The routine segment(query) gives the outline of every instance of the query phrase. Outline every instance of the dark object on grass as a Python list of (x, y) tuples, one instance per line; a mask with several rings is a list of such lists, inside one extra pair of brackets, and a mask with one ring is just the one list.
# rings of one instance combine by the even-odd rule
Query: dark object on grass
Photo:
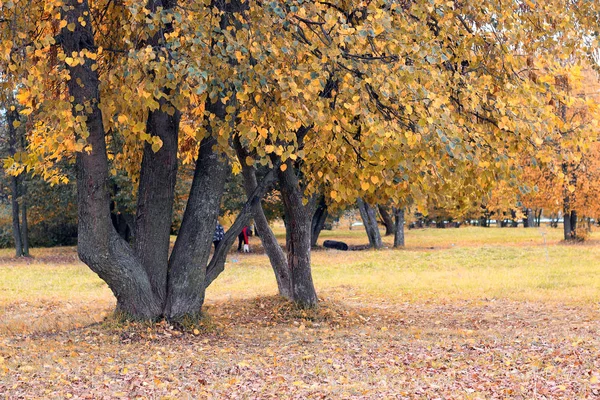
[(349, 248), (347, 244), (343, 242), (330, 240), (325, 240), (323, 244), (324, 247), (327, 248), (345, 251), (347, 251)]

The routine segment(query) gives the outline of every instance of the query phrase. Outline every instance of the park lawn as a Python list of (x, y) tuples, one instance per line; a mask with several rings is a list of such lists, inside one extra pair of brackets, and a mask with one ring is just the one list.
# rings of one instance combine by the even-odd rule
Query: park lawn
[[(318, 249), (312, 254), (314, 281), (323, 305), (316, 311), (302, 311), (277, 298), (275, 282), (266, 256), (260, 253), (258, 238), (251, 238), (252, 255), (231, 254), (225, 271), (207, 292), (207, 318), (197, 327), (180, 332), (164, 323), (152, 325), (123, 324), (108, 318), (115, 303), (109, 289), (89, 269), (77, 261), (75, 248), (33, 249), (34, 260), (15, 261), (8, 250), (0, 250), (0, 392), (11, 398), (200, 398), (597, 398), (600, 394), (600, 345), (598, 316), (600, 296), (600, 248), (596, 232), (587, 243), (568, 245), (561, 243), (559, 229), (468, 228), (408, 230), (406, 250), (357, 251), (343, 252)], [(324, 231), (321, 239), (345, 240), (354, 247), (367, 244), (363, 229)]]

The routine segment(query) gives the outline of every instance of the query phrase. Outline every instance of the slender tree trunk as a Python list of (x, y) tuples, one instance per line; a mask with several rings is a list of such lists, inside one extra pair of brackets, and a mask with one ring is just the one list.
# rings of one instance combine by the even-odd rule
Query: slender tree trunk
[(396, 230), (395, 224), (393, 219), (388, 210), (385, 206), (378, 204), (377, 206), (383, 222), (386, 229), (385, 236), (389, 236), (395, 234)]
[(22, 198), (21, 207), (21, 239), (23, 250), (23, 256), (28, 257), (30, 256), (29, 251), (28, 230), (27, 207), (27, 201), (25, 181), (20, 184), (22, 189), (22, 193), (21, 200)]
[[(92, 68), (95, 61), (85, 57), (85, 62), (73, 67), (66, 65), (71, 77), (67, 84), (72, 101), (72, 111), (74, 116), (81, 115), (85, 117), (88, 134), (87, 142), (91, 147), (91, 152), (79, 152), (76, 157), (78, 202), (78, 252), (81, 259), (109, 285), (117, 300), (117, 309), (135, 319), (157, 319), (162, 313), (161, 302), (153, 293), (147, 273), (127, 243), (120, 238), (113, 226), (110, 217), (108, 183), (108, 164), (106, 150), (105, 132), (100, 107), (99, 81), (97, 70)], [(95, 53), (95, 47), (88, 0), (67, 0), (63, 9), (63, 19), (76, 28), (70, 30), (65, 27), (61, 31), (61, 44), (66, 54), (78, 53), (84, 49)], [(77, 110), (76, 105), (87, 105), (81, 112)]]
[[(13, 238), (15, 246), (15, 254), (17, 258), (23, 256), (23, 249), (20, 223), (19, 220), (19, 176), (10, 176), (11, 205), (12, 213), (12, 224)], [(14, 123), (20, 118), (16, 108), (13, 110), (8, 110), (6, 114), (8, 130), (8, 141), (9, 153), (12, 157), (16, 154), (17, 148), (17, 132)], [(9, 103), (14, 103), (14, 101), (9, 101)]]
[(405, 247), (405, 212), (404, 208), (394, 208), (395, 220), (394, 248)]
[[(26, 173), (25, 172), (21, 174), (20, 190), (21, 198), (21, 223), (20, 227), (21, 231), (21, 240), (23, 248), (23, 256), (28, 257), (30, 256), (29, 251), (28, 221), (27, 214), (28, 210)], [(26, 140), (24, 132), (20, 138), (22, 151), (26, 151)]]
[(382, 246), (382, 241), (377, 222), (376, 214), (374, 209), (366, 202), (359, 198), (357, 202), (359, 209), (363, 222), (369, 241), (370, 247), (377, 249), (380, 249)]
[(572, 238), (572, 237), (571, 216), (569, 211), (565, 211), (563, 214), (563, 229), (564, 239), (565, 241), (573, 239)]
[(292, 280), (292, 289), (293, 301), (304, 307), (315, 307), (318, 301), (312, 278), (311, 265), (311, 228), (312, 214), (308, 205), (303, 204), (303, 192), (298, 178), (295, 173), (293, 164), (288, 159), (285, 171), (278, 170), (278, 175), (287, 222), (286, 228), (288, 233), (287, 247), (287, 260)]
[(272, 169), (260, 182), (249, 196), (246, 202), (230, 228), (225, 234), (223, 239), (216, 249), (214, 254), (207, 268), (205, 283), (205, 289), (209, 286), (224, 269), (225, 260), (228, 252), (235, 240), (242, 231), (244, 227), (248, 225), (253, 214), (253, 210), (258, 203), (259, 205), (262, 198), (275, 180), (275, 174)]
[[(293, 298), (291, 274), (288, 266), (286, 256), (269, 225), (263, 209), (262, 204), (259, 202), (252, 208), (257, 234), (269, 259), (275, 275), (279, 293), (283, 297), (289, 299)], [(245, 160), (248, 155), (239, 142), (237, 139), (235, 144), (242, 170), (244, 181), (244, 186), (248, 199), (257, 187), (256, 171), (254, 167), (246, 164)]]
[(328, 210), (327, 205), (325, 201), (325, 196), (321, 195), (320, 194), (317, 206), (313, 215), (311, 225), (311, 247), (315, 247), (317, 244), (318, 238), (325, 225), (328, 215)]
[(12, 224), (13, 236), (15, 247), (15, 253), (16, 257), (20, 257), (24, 255), (22, 242), (21, 229), (19, 219), (19, 206), (18, 199), (19, 195), (18, 190), (18, 176), (11, 176), (11, 197), (12, 219)]

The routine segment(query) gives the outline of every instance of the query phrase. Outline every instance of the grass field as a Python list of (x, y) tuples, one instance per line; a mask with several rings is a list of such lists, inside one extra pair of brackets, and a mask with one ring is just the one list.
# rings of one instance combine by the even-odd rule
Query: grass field
[[(594, 232), (584, 244), (562, 244), (560, 229), (477, 228), (408, 230), (406, 249), (344, 252), (317, 249), (312, 253), (314, 280), (323, 305), (316, 311), (303, 312), (277, 298), (274, 277), (256, 238), (251, 238), (252, 255), (231, 254), (225, 271), (207, 291), (207, 315), (201, 332), (179, 332), (164, 324), (143, 326), (104, 321), (114, 306), (114, 300), (106, 285), (78, 261), (74, 248), (33, 249), (33, 260), (14, 260), (10, 250), (0, 250), (0, 392), (11, 398), (347, 398), (595, 398), (600, 395), (600, 345), (598, 315), (600, 307), (600, 235)], [(358, 247), (367, 243), (363, 229), (325, 231), (320, 239), (334, 238)]]

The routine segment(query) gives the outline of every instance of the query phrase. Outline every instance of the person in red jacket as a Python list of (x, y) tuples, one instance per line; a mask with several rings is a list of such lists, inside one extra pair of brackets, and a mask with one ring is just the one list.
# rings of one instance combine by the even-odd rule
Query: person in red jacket
[(242, 252), (242, 244), (243, 246), (243, 252), (249, 252), (249, 243), (248, 239), (249, 233), (249, 227), (245, 226), (242, 230), (240, 234), (238, 236), (238, 252)]

